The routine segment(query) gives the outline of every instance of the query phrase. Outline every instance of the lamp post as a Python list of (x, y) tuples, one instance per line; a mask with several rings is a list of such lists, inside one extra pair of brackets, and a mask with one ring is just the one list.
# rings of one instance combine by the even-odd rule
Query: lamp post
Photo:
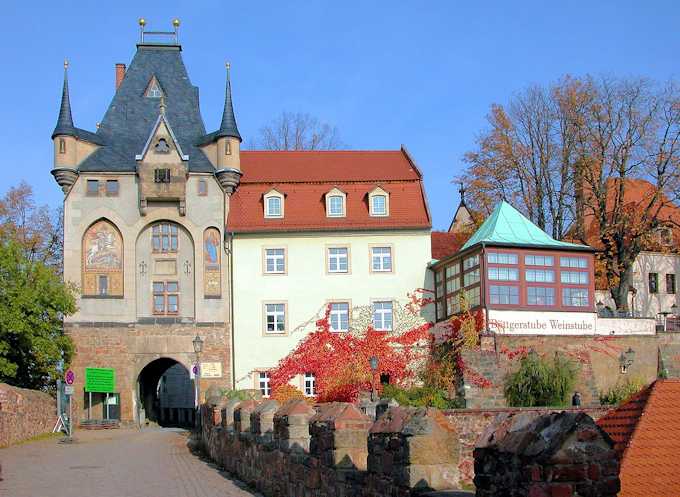
[(371, 395), (371, 401), (374, 402), (376, 394), (375, 385), (375, 376), (378, 368), (379, 362), (378, 358), (375, 356), (371, 356), (369, 359), (369, 364), (372, 372), (371, 379), (371, 388), (372, 386)]
[(196, 426), (200, 428), (200, 378), (201, 374), (200, 367), (200, 355), (203, 348), (204, 340), (197, 334), (192, 342), (194, 351), (196, 355), (196, 362), (194, 374), (195, 374), (195, 389), (197, 408)]

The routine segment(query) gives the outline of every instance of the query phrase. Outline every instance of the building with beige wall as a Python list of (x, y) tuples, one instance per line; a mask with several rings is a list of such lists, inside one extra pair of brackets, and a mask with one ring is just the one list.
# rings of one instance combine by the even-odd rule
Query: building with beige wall
[[(232, 383), (228, 263), (224, 249), (224, 226), (231, 196), (240, 178), (238, 151), (241, 140), (234, 117), (228, 76), (223, 119), (218, 131), (207, 134), (200, 113), (197, 88), (190, 83), (175, 34), (169, 32), (167, 42), (140, 43), (129, 67), (117, 64), (115, 94), (95, 133), (75, 128), (71, 112), (66, 64), (61, 106), (54, 134), (54, 177), (64, 192), (64, 278), (79, 288), (78, 311), (65, 319), (64, 327), (75, 343), (74, 359), (76, 420), (100, 419), (115, 412), (123, 422), (157, 421), (178, 424), (193, 422), (195, 371), (201, 376), (200, 387), (203, 391), (211, 385), (229, 388)], [(85, 380), (101, 369), (114, 370), (115, 389), (105, 392)], [(204, 343), (198, 367), (192, 341), (198, 336)], [(172, 392), (173, 387), (188, 391)]]
[[(265, 396), (270, 393), (267, 372), (292, 350), (302, 338), (315, 329), (316, 320), (323, 316), (329, 305), (331, 329), (339, 333), (364, 330), (369, 326), (393, 332), (433, 318), (424, 313), (414, 316), (406, 310), (410, 295), (432, 286), (425, 269), (431, 257), (430, 236), (431, 223), (420, 173), (406, 149), (392, 151), (344, 151), (266, 152), (246, 151), (241, 154), (243, 178), (239, 191), (232, 196), (227, 226), (233, 252), (235, 379), (238, 388), (259, 388)], [(312, 371), (306, 378), (298, 378), (296, 386), (309, 395), (314, 394)]]

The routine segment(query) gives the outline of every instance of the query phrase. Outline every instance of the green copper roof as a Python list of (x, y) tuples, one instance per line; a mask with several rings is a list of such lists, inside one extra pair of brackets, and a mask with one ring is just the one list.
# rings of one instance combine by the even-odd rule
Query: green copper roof
[(587, 249), (587, 246), (559, 241), (554, 239), (534, 224), (508, 203), (503, 201), (495, 207), (493, 212), (473, 235), (464, 245), (461, 251), (480, 243), (493, 244), (508, 244), (522, 246), (534, 246), (573, 249)]

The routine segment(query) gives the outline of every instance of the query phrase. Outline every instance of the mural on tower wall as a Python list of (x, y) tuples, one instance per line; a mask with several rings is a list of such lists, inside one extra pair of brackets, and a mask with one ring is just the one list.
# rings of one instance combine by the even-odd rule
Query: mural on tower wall
[(100, 295), (123, 296), (123, 244), (121, 235), (113, 224), (105, 220), (100, 220), (90, 226), (83, 237), (82, 264), (83, 269), (82, 290), (83, 295)]
[(203, 242), (204, 274), (204, 297), (221, 297), (221, 278), (220, 269), (221, 265), (220, 242), (220, 232), (215, 228), (209, 228), (204, 231)]

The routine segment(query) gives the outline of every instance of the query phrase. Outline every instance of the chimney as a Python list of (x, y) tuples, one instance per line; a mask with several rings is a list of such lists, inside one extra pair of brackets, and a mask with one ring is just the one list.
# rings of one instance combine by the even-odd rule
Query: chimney
[(117, 90), (122, 82), (125, 75), (126, 69), (126, 65), (122, 63), (119, 63), (115, 64), (115, 86), (116, 90)]

